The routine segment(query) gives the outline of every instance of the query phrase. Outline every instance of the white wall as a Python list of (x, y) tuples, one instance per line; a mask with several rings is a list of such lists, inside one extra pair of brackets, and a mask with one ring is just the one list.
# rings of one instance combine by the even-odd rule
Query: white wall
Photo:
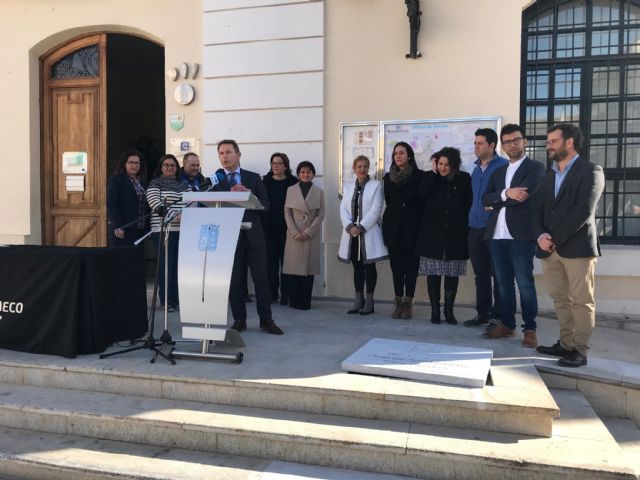
[(223, 138), (234, 138), (241, 146), (243, 167), (265, 174), (269, 169), (269, 157), (276, 151), (286, 152), (292, 161), (292, 170), (302, 159), (313, 162), (319, 177), (323, 177), (323, 132), (324, 6), (322, 1), (241, 0), (237, 1), (217, 0), (205, 0), (203, 17), (204, 63), (204, 169), (213, 170), (219, 167), (215, 144)]
[[(271, 0), (205, 0), (203, 17), (204, 63), (204, 154), (201, 159), (206, 173), (219, 168), (215, 144), (223, 138), (233, 138), (239, 143), (242, 154), (241, 163), (244, 168), (265, 174), (269, 171), (269, 161), (271, 154), (277, 151), (286, 153), (290, 158), (292, 171), (303, 160), (311, 161), (316, 167), (316, 184), (324, 186), (324, 130), (324, 2), (303, 0), (293, 1)], [(315, 281), (315, 295), (324, 293), (324, 273)]]

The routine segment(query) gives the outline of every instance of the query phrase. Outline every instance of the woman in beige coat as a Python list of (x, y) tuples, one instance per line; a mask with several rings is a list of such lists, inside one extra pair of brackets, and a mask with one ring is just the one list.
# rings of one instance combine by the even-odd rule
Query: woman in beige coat
[(312, 183), (315, 173), (315, 168), (311, 162), (303, 161), (298, 166), (296, 172), (299, 179), (299, 183), (288, 188), (284, 209), (285, 220), (287, 225), (287, 235), (282, 272), (287, 275), (288, 287), (291, 307), (302, 310), (310, 310), (311, 296), (313, 286), (314, 276), (320, 273), (320, 247), (321, 227), (324, 216), (324, 204), (323, 191)]

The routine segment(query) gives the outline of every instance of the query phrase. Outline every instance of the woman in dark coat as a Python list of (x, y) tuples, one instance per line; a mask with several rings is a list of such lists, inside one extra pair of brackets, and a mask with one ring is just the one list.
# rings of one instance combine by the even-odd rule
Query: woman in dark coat
[(459, 276), (465, 275), (468, 256), (467, 234), (468, 228), (468, 215), (472, 202), (472, 191), (470, 175), (460, 170), (461, 161), (460, 150), (450, 147), (446, 147), (433, 155), (433, 171), (426, 173), (419, 191), (425, 202), (416, 248), (416, 252), (420, 257), (420, 274), (427, 276), (428, 292), (432, 310), (431, 319), (432, 323), (440, 323), (440, 298), (441, 276), (445, 276), (444, 288), (445, 294), (444, 313), (447, 323), (452, 324), (458, 323), (453, 314), (453, 307), (457, 291)]
[(270, 164), (270, 171), (262, 178), (269, 200), (269, 209), (266, 213), (264, 225), (267, 245), (267, 257), (268, 277), (273, 303), (278, 302), (278, 293), (280, 289), (280, 305), (287, 305), (289, 301), (289, 294), (287, 288), (286, 276), (281, 271), (283, 263), (287, 228), (284, 215), (284, 206), (289, 186), (295, 185), (298, 181), (292, 174), (288, 157), (285, 153), (276, 152), (271, 155)]
[(109, 242), (109, 246), (131, 246), (136, 240), (144, 235), (148, 229), (147, 207), (146, 196), (145, 164), (141, 153), (135, 150), (128, 150), (122, 153), (113, 175), (109, 178), (107, 190), (107, 203)]
[(394, 146), (390, 170), (384, 177), (383, 182), (386, 207), (383, 217), (382, 231), (384, 242), (388, 249), (393, 279), (395, 299), (395, 307), (390, 317), (395, 318), (410, 319), (412, 315), (412, 306), (418, 273), (419, 259), (415, 252), (416, 240), (424, 205), (424, 201), (418, 194), (418, 190), (425, 173), (418, 169), (412, 147), (405, 142), (399, 142)]

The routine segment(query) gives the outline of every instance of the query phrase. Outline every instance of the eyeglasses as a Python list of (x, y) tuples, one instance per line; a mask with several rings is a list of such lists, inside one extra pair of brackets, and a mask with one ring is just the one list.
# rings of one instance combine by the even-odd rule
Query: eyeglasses
[(522, 137), (518, 137), (511, 140), (503, 141), (502, 144), (504, 146), (518, 145), (519, 144), (524, 140)]
[(557, 139), (550, 139), (546, 142), (546, 146), (552, 146), (564, 140), (563, 138), (559, 138)]

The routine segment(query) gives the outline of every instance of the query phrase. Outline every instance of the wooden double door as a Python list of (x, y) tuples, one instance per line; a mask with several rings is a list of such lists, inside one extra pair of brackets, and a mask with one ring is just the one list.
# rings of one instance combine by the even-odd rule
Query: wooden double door
[(78, 246), (106, 246), (106, 178), (107, 172), (106, 123), (106, 33), (80, 38), (41, 58), (42, 158), (42, 210), (43, 243), (49, 245)]

